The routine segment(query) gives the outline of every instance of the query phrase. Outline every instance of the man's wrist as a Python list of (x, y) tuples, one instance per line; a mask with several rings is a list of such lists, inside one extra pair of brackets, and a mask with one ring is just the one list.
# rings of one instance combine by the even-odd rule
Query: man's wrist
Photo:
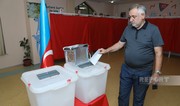
[(106, 53), (109, 53), (110, 52), (110, 48), (107, 48), (106, 51)]
[(160, 75), (161, 73), (161, 71), (159, 70), (155, 70), (154, 74), (155, 73)]

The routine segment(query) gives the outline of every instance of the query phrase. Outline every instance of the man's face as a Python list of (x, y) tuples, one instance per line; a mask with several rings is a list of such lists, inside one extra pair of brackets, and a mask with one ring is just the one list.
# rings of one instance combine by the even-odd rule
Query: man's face
[(144, 20), (145, 16), (146, 15), (138, 13), (138, 9), (135, 8), (129, 11), (129, 21), (132, 25), (133, 26), (137, 28), (141, 27), (142, 24)]

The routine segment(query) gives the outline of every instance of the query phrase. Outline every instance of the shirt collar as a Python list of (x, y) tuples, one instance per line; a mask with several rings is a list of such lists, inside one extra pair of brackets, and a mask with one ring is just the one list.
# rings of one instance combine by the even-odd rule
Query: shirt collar
[(148, 21), (145, 20), (145, 22), (141, 29), (146, 29), (147, 25), (148, 25)]
[[(147, 25), (148, 25), (148, 21), (145, 20), (145, 21), (144, 25), (138, 30), (142, 29), (146, 29)], [(132, 28), (137, 29), (135, 27), (131, 26)]]

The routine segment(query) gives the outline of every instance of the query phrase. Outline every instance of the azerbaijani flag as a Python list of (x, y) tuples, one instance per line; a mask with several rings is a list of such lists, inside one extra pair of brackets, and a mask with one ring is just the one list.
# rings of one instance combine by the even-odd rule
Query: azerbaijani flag
[(40, 13), (40, 54), (41, 68), (48, 67), (54, 65), (53, 54), (53, 52), (51, 48), (50, 34), (50, 30), (49, 23), (48, 15), (46, 7), (45, 0), (41, 0)]

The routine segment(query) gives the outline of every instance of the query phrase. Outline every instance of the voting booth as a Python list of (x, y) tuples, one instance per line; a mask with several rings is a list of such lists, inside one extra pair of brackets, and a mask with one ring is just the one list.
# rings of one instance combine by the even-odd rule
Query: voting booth
[(78, 78), (77, 75), (73, 74), (66, 70), (62, 67), (57, 65), (58, 66), (53, 66), (45, 68), (34, 70), (28, 72), (24, 72), (21, 77), (21, 78), (24, 83), (26, 87), (29, 99), (31, 106), (74, 106), (75, 92), (75, 84)]

